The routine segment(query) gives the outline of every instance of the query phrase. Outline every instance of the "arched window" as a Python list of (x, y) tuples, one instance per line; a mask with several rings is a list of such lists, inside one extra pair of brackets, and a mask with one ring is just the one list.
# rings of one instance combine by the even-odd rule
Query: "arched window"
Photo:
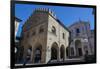
[(62, 36), (64, 40), (65, 38), (65, 34), (63, 32)]
[(56, 34), (56, 29), (53, 25), (52, 28), (52, 33)]
[(44, 30), (43, 26), (40, 26), (39, 33), (45, 32), (44, 31)]
[(25, 62), (25, 64), (30, 63), (32, 62), (30, 61), (31, 59), (32, 47), (29, 47), (27, 50), (27, 54)]
[(76, 54), (78, 56), (82, 56), (83, 54), (82, 49), (82, 45), (80, 40), (76, 40), (75, 42)]
[(37, 32), (33, 31), (32, 35), (35, 35), (36, 33)]
[(57, 60), (58, 59), (58, 55), (59, 49), (58, 45), (55, 41), (52, 45), (51, 50), (51, 60)]
[(31, 55), (32, 49), (32, 47), (29, 47), (27, 51), (28, 55)]
[(78, 27), (76, 30), (76, 36), (79, 36), (80, 30)]
[(78, 27), (76, 30), (76, 33), (80, 33), (80, 29)]
[(57, 49), (53, 47), (51, 49), (51, 57), (52, 61), (53, 59), (57, 59)]
[(42, 47), (40, 46), (38, 47), (34, 50), (34, 63), (40, 63), (41, 61), (42, 49)]

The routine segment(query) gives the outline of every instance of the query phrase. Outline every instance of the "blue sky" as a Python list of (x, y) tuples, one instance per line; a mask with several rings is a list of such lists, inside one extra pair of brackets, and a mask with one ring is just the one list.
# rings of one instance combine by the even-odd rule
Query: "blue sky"
[(34, 9), (39, 8), (48, 8), (52, 10), (56, 15), (59, 20), (67, 27), (74, 23), (74, 22), (79, 21), (79, 19), (83, 21), (89, 21), (90, 23), (91, 29), (94, 29), (94, 17), (92, 13), (93, 9), (94, 8), (87, 8), (75, 7), (71, 7), (57, 6), (42, 5), (38, 5), (30, 4), (32, 5), (26, 4), (15, 4), (15, 16), (22, 20), (22, 22), (20, 22), (19, 30), (18, 31), (17, 36), (21, 36), (20, 35), (22, 28), (23, 25), (29, 16), (33, 13)]

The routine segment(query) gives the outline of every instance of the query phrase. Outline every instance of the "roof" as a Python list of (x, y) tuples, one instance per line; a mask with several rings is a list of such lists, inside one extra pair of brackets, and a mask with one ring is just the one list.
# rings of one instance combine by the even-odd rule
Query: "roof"
[(58, 19), (54, 17), (50, 14), (53, 18), (54, 19), (65, 29), (70, 32), (68, 28)]
[(71, 25), (68, 27), (70, 28), (75, 25), (80, 24), (86, 24), (84, 25), (89, 24), (89, 21), (84, 21), (80, 20), (76, 22), (75, 22)]

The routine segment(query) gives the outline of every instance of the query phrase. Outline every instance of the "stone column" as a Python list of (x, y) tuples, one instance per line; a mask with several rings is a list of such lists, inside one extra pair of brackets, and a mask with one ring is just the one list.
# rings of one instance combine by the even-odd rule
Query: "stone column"
[(92, 55), (92, 50), (88, 41), (87, 43), (89, 55)]
[(34, 51), (33, 47), (35, 46), (32, 46), (32, 50), (31, 57), (31, 61), (33, 64), (33, 58), (34, 60), (33, 54), (34, 56), (33, 51)]
[(64, 60), (66, 60), (66, 47), (64, 50)]
[(23, 57), (24, 63), (26, 60), (27, 52), (27, 48), (28, 47), (24, 46), (24, 50)]
[(46, 49), (44, 48), (42, 49), (41, 58), (41, 63), (45, 63), (46, 60), (44, 59), (46, 59), (45, 55), (46, 57)]
[(60, 61), (60, 49), (59, 47), (57, 57), (57, 61)]
[(86, 55), (85, 54), (84, 46), (84, 42), (81, 43), (82, 52), (82, 56)]
[[(70, 56), (69, 48), (66, 48), (65, 50), (66, 54), (65, 53), (66, 56), (66, 60), (68, 57), (69, 56)], [(67, 50), (67, 51), (66, 52), (66, 50)]]

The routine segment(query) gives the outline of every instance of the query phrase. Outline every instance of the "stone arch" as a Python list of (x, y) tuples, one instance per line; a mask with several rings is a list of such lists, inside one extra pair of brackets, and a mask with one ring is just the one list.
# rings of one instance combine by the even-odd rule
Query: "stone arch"
[(24, 54), (25, 54), (24, 64), (28, 64), (31, 63), (32, 50), (32, 46), (30, 45), (28, 45), (26, 49)]
[(57, 60), (59, 56), (59, 48), (57, 43), (55, 42), (54, 42), (51, 47), (51, 60)]
[(34, 63), (41, 63), (42, 57), (42, 45), (38, 43), (37, 43), (34, 48), (33, 53), (33, 57)]
[(45, 32), (44, 31), (44, 26), (42, 24), (39, 29), (39, 33)]
[(88, 55), (89, 54), (88, 49), (88, 45), (84, 45), (85, 56), (86, 55)]
[(61, 45), (60, 50), (60, 58), (63, 59), (64, 59), (65, 55), (65, 49), (64, 45)]
[(32, 46), (29, 45), (27, 50), (27, 54), (30, 55), (31, 55), (32, 51)]
[(24, 50), (24, 46), (20, 46), (18, 53), (17, 57), (18, 55), (18, 60), (19, 64), (21, 62), (23, 62)]
[(81, 40), (76, 40), (75, 43), (76, 52), (76, 56), (82, 56), (82, 45)]
[(66, 57), (70, 56), (69, 55), (69, 50), (68, 52), (69, 48), (70, 47), (66, 47)]

